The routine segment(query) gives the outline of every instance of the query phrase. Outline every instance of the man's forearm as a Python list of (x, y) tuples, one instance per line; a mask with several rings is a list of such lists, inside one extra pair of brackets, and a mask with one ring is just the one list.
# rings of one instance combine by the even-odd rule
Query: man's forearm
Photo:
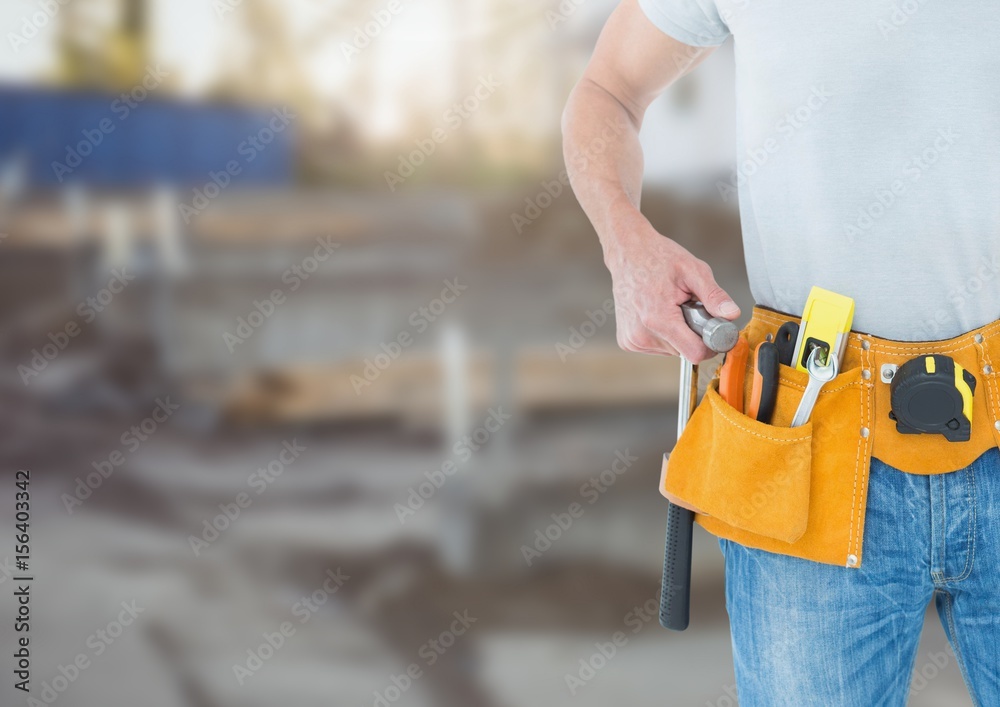
[(643, 157), (639, 137), (641, 118), (601, 86), (585, 78), (573, 89), (563, 117), (564, 155), (571, 184), (579, 202), (597, 231), (607, 258), (630, 234), (636, 235), (643, 230), (634, 228), (637, 221), (645, 222), (639, 210), (643, 170)]
[(647, 18), (636, 0), (621, 0), (604, 27), (584, 76), (571, 94), (563, 118), (565, 161), (573, 190), (601, 240), (616, 303), (616, 335), (620, 346), (626, 350), (654, 354), (682, 354), (690, 361), (700, 361), (714, 355), (685, 323), (680, 305), (692, 298), (702, 301), (713, 316), (735, 318), (740, 311), (714, 279), (710, 267), (670, 239), (662, 237), (639, 211), (643, 171), (643, 158), (639, 135), (643, 115), (650, 103), (670, 85), (711, 53), (711, 49), (685, 45), (661, 32)]

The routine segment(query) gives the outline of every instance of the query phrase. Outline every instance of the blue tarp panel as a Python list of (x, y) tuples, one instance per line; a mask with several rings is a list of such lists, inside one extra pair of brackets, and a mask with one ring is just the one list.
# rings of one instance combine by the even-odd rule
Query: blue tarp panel
[[(171, 183), (183, 186), (200, 186), (210, 180), (209, 173), (223, 171), (232, 159), (239, 163), (240, 173), (233, 178), (233, 184), (279, 186), (293, 181), (295, 121), (275, 132), (268, 127), (275, 115), (273, 109), (190, 103), (149, 98), (127, 111), (119, 96), (18, 87), (0, 87), (0, 163), (17, 156), (27, 160), (29, 180), (33, 186), (56, 186), (76, 181), (98, 186), (127, 187), (155, 183)], [(258, 149), (244, 142), (264, 130), (264, 139), (274, 136), (272, 141)], [(110, 130), (103, 134), (102, 125)]]

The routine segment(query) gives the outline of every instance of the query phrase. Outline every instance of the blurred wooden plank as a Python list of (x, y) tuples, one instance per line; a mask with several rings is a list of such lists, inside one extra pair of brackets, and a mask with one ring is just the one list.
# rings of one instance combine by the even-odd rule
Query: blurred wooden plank
[(678, 359), (641, 355), (608, 348), (585, 348), (565, 356), (565, 362), (552, 349), (524, 352), (518, 356), (516, 367), (516, 398), (518, 406), (527, 410), (656, 404), (676, 400), (679, 388)]
[[(427, 196), (423, 199), (393, 200), (369, 195), (287, 190), (234, 190), (211, 201), (186, 224), (177, 209), (177, 224), (192, 242), (208, 245), (250, 245), (254, 246), (295, 245), (307, 246), (319, 236), (329, 236), (340, 242), (369, 242), (404, 238), (443, 239), (467, 237), (475, 230), (474, 209), (468, 202), (444, 194)], [(65, 201), (56, 193), (10, 205), (0, 216), (0, 233), (6, 233), (8, 245), (27, 247), (69, 247), (100, 240), (100, 234), (107, 232), (107, 206), (120, 205), (127, 209), (130, 229), (137, 240), (149, 240), (160, 227), (151, 193), (108, 196), (90, 196), (80, 223), (73, 223)], [(192, 190), (178, 190), (172, 194), (176, 200), (191, 206), (194, 198)]]
[[(404, 416), (416, 419), (443, 417), (443, 384), (442, 370), (436, 358), (411, 356), (399, 359), (381, 371), (369, 366), (369, 378), (365, 377), (366, 362), (362, 360), (325, 364), (304, 364), (250, 374), (238, 381), (224, 405), (228, 416), (236, 420), (262, 422), (304, 422), (318, 420), (345, 421), (366, 420)], [(489, 361), (478, 359), (470, 364), (470, 393), (476, 400), (489, 397), (490, 392), (482, 389), (489, 381)]]
[[(247, 422), (361, 421), (395, 417), (435, 425), (444, 417), (443, 370), (438, 356), (403, 356), (380, 372), (369, 366), (369, 381), (364, 377), (366, 361), (358, 360), (325, 364), (302, 364), (244, 375), (223, 395), (222, 406), (230, 419)], [(519, 352), (514, 364), (513, 406), (520, 412), (662, 404), (675, 402), (678, 390), (677, 360), (626, 353), (616, 349), (595, 348), (582, 350), (561, 360), (553, 348)], [(481, 353), (470, 358), (466, 384), (470, 408), (479, 411), (497, 403), (497, 370), (492, 356)]]

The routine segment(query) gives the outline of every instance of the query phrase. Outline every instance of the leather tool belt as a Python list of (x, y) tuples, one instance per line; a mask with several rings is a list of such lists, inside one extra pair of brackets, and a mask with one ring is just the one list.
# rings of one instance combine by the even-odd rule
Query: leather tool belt
[[(801, 427), (789, 427), (809, 378), (807, 373), (781, 364), (776, 407), (769, 425), (736, 411), (718, 393), (718, 379), (713, 380), (665, 464), (660, 490), (698, 511), (696, 521), (713, 534), (747, 546), (821, 562), (854, 568), (861, 567), (869, 467), (872, 456), (904, 472), (926, 475), (946, 473), (965, 468), (1000, 441), (1000, 381), (993, 369), (1000, 364), (1000, 325), (1000, 320), (947, 341), (901, 342), (850, 332), (840, 374), (822, 388), (809, 421)], [(882, 379), (883, 367), (900, 367), (919, 356), (946, 355), (976, 377), (969, 441), (953, 442), (938, 434), (903, 434), (891, 416), (890, 384)], [(743, 332), (752, 350), (794, 317), (756, 306), (751, 320)], [(749, 398), (752, 375), (747, 374), (745, 395)]]

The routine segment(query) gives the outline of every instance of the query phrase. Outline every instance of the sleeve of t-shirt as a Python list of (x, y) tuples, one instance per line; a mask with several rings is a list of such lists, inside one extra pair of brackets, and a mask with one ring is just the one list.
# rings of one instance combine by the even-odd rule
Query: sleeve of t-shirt
[(681, 42), (693, 46), (718, 46), (726, 40), (730, 33), (718, 10), (715, 0), (639, 0), (639, 5), (653, 24), (660, 30)]

